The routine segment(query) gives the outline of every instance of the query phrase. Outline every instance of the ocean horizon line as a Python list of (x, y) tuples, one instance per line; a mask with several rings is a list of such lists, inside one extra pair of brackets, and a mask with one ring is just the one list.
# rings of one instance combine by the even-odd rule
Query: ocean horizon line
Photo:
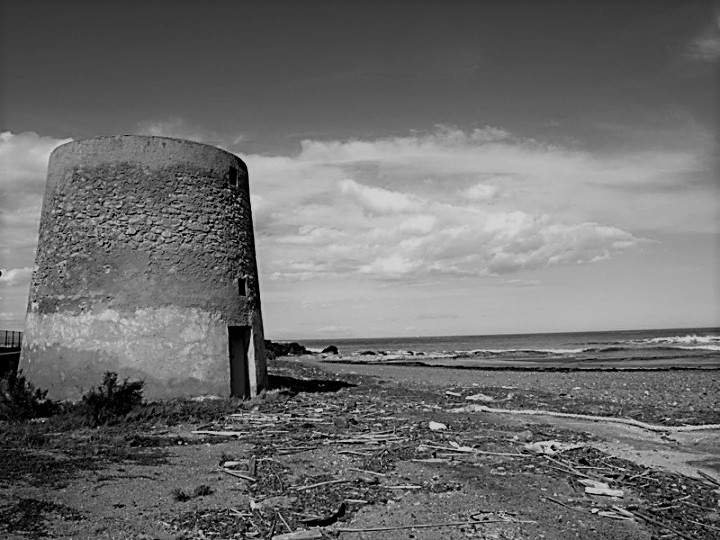
[(265, 337), (271, 341), (286, 342), (297, 342), (310, 341), (314, 342), (325, 341), (370, 341), (432, 339), (455, 338), (472, 338), (485, 337), (489, 338), (500, 337), (537, 336), (595, 334), (658, 332), (720, 332), (720, 326), (701, 326), (679, 327), (653, 328), (614, 329), (604, 330), (584, 330), (537, 332), (503, 332), (483, 334), (452, 334), (377, 336), (349, 336), (289, 337)]

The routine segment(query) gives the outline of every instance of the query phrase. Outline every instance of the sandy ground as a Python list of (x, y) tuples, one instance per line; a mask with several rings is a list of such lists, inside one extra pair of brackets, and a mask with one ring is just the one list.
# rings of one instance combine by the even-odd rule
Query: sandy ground
[[(512, 392), (533, 394), (541, 397), (533, 405), (547, 410), (596, 414), (612, 409), (619, 416), (648, 421), (664, 421), (669, 425), (720, 423), (720, 371), (687, 371), (609, 372), (577, 371), (569, 373), (463, 370), (397, 366), (332, 364), (322, 363), (322, 367), (336, 375), (369, 374), (398, 383), (410, 380), (412, 385), (438, 392), (447, 391), (471, 395), (482, 389), (502, 389), (507, 395)], [(594, 446), (611, 454), (648, 466), (658, 467), (698, 478), (698, 469), (720, 480), (720, 430), (660, 434), (631, 426), (542, 416), (482, 415), (493, 416), (510, 425), (519, 423), (552, 424), (562, 428), (591, 433), (600, 440)], [(514, 408), (508, 401), (486, 404), (500, 408)], [(446, 396), (448, 400), (462, 402), (462, 397)], [(579, 398), (584, 404), (574, 404)], [(542, 396), (553, 398), (543, 401)]]
[(720, 423), (720, 370), (694, 371), (630, 371), (618, 372), (596, 371), (550, 372), (515, 371), (492, 371), (384, 365), (378, 364), (323, 363), (310, 360), (334, 375), (370, 375), (400, 384), (407, 384), (432, 391), (463, 389), (469, 391), (485, 388), (496, 389), (505, 395), (515, 392), (515, 402), (522, 402), (522, 394), (531, 395), (533, 403), (540, 405), (552, 403), (556, 410), (570, 409), (574, 412), (625, 416), (648, 421), (662, 421), (667, 418), (680, 423)]
[[(344, 501), (345, 514), (323, 530), (324, 536), (353, 539), (568, 538), (629, 539), (674, 536), (657, 521), (690, 538), (720, 538), (720, 521), (717, 486), (696, 471), (720, 480), (720, 434), (716, 431), (689, 433), (654, 433), (632, 427), (538, 416), (450, 412), (478, 392), (504, 405), (615, 414), (671, 425), (718, 420), (719, 372), (576, 373), (489, 372), (393, 366), (324, 364), (313, 357), (270, 363), (278, 385), (294, 388), (237, 408), (242, 417), (230, 421), (223, 413), (208, 420), (166, 425), (163, 421), (54, 433), (49, 427), (27, 428), (22, 436), (4, 437), (0, 447), (0, 536), (11, 538), (265, 538), (292, 530), (311, 528), (301, 520), (333, 516)], [(543, 439), (580, 444), (584, 447), (548, 458), (522, 452), (525, 444)], [(588, 495), (572, 470), (605, 478), (612, 487), (623, 489), (622, 498)], [(388, 531), (339, 532), (338, 528), (361, 529), (470, 521), (483, 518), (489, 522), (429, 529), (411, 528)], [(218, 464), (228, 460), (238, 461), (240, 474), (254, 474), (255, 483), (221, 472)], [(649, 515), (655, 524), (639, 517), (621, 520), (614, 507)], [(178, 501), (175, 489), (190, 494), (200, 486), (208, 486), (210, 493)], [(208, 431), (235, 430), (236, 436), (193, 435), (201, 427)], [(270, 426), (250, 421), (281, 414)], [(453, 445), (474, 449), (472, 453), (454, 452)], [(444, 430), (430, 430), (430, 421), (444, 424)], [(330, 480), (338, 483), (308, 487)]]

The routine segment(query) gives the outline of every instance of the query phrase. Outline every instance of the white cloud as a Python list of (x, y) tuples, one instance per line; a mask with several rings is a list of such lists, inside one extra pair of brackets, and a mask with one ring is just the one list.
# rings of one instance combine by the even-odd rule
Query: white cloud
[(34, 249), (36, 245), (39, 219), (49, 156), (55, 147), (71, 140), (42, 136), (32, 132), (19, 133), (3, 132), (0, 137), (0, 266), (3, 270), (0, 283), (3, 289), (3, 306), (6, 310), (1, 319), (19, 328), (24, 318), (28, 287), (32, 271), (31, 267), (34, 262)]
[(359, 272), (365, 274), (379, 275), (385, 277), (391, 277), (407, 275), (417, 269), (420, 261), (415, 261), (408, 259), (401, 255), (397, 254), (389, 254), (379, 257), (369, 264), (363, 265), (358, 268)]
[(20, 191), (37, 193), (43, 191), (49, 155), (59, 145), (69, 141), (72, 139), (58, 139), (51, 137), (41, 136), (33, 132), (27, 132), (16, 134), (9, 132), (1, 132), (0, 137), (0, 177), (2, 181), (1, 188), (9, 193)]
[(414, 279), (429, 275), (480, 275), (503, 274), (561, 264), (591, 264), (640, 245), (648, 231), (714, 230), (715, 198), (707, 196), (710, 183), (684, 188), (682, 179), (690, 172), (710, 179), (708, 151), (706, 133), (671, 146), (603, 155), (519, 138), (497, 128), (485, 128), (468, 132), (441, 126), (430, 133), (376, 139), (339, 141), (304, 141), (297, 156), (243, 156), (249, 165), (253, 195), (263, 202), (254, 208), (261, 269), (279, 280), (360, 275), (371, 277)]
[(21, 268), (0, 269), (1, 274), (0, 277), (0, 285), (9, 286), (22, 284), (23, 285), (28, 283), (32, 274), (32, 267), (23, 267)]
[(428, 234), (433, 230), (438, 220), (436, 216), (424, 214), (417, 214), (402, 220), (398, 226), (400, 232), (412, 234)]
[(416, 198), (410, 195), (377, 187), (373, 187), (361, 184), (350, 179), (344, 179), (339, 184), (342, 193), (351, 195), (368, 211), (376, 213), (382, 213), (405, 212), (418, 209), (422, 206), (422, 202)]
[(499, 189), (495, 186), (483, 183), (478, 183), (464, 190), (462, 194), (469, 199), (477, 201), (490, 201), (498, 195)]
[[(262, 277), (277, 282), (323, 278), (420, 280), (445, 276), (510, 276), (524, 270), (572, 264), (591, 264), (637, 248), (654, 231), (715, 231), (718, 206), (715, 181), (708, 164), (712, 159), (705, 132), (638, 151), (604, 154), (555, 146), (517, 137), (499, 128), (490, 127), (469, 131), (440, 127), (430, 132), (374, 139), (341, 141), (304, 141), (298, 154), (274, 156), (255, 155), (241, 156), (249, 165), (257, 248)], [(0, 227), (0, 265), (16, 269), (2, 281), (17, 301), (17, 319), (21, 319), (31, 268), (48, 155), (62, 140), (29, 133), (0, 135)], [(147, 132), (208, 140), (202, 132), (170, 132), (184, 127), (181, 121), (176, 125), (147, 125)], [(689, 174), (694, 178), (692, 185), (684, 183)]]
[[(273, 273), (275, 279), (309, 279), (320, 276), (358, 273), (382, 278), (419, 277), (432, 274), (469, 275), (502, 274), (555, 264), (592, 262), (637, 245), (641, 239), (618, 228), (589, 222), (569, 223), (556, 222), (546, 215), (535, 215), (519, 210), (493, 210), (478, 207), (476, 203), (447, 203), (408, 195), (414, 204), (381, 205), (382, 213), (365, 212), (368, 201), (361, 198), (348, 201), (342, 197), (328, 200), (327, 204), (307, 213), (301, 210), (273, 214), (267, 231), (261, 231), (265, 240), (259, 244), (262, 265), (281, 269)], [(404, 201), (403, 194), (362, 185), (355, 182), (352, 187), (355, 193), (377, 192), (392, 193), (391, 201)], [(294, 227), (294, 231), (274, 237), (270, 230)], [(305, 220), (313, 220), (317, 224), (309, 225)]]
[(32, 251), (37, 241), (37, 228), (44, 189), (49, 155), (58, 146), (70, 140), (43, 136), (30, 132), (15, 134), (3, 131), (0, 135), (0, 231), (0, 266), (32, 265)]

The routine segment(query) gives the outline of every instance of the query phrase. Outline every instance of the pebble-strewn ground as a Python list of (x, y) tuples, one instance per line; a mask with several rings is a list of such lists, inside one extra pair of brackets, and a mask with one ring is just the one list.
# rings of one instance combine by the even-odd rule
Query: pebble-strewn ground
[(656, 371), (601, 371), (545, 372), (464, 370), (408, 366), (323, 364), (324, 369), (340, 374), (354, 373), (407, 382), (427, 388), (435, 388), (439, 391), (465, 389), (464, 395), (483, 389), (495, 389), (499, 397), (514, 393), (513, 398), (499, 405), (506, 408), (541, 407), (568, 412), (608, 415), (621, 415), (652, 422), (677, 423), (720, 423), (720, 370)]

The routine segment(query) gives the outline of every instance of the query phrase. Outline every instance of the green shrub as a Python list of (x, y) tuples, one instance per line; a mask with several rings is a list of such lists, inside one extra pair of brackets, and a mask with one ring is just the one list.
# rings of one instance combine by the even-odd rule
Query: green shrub
[(4, 378), (0, 378), (0, 420), (18, 422), (40, 417), (46, 417), (56, 413), (60, 409), (59, 404), (46, 398), (47, 390), (36, 389), (20, 372), (16, 375), (10, 374)]
[(135, 381), (129, 382), (127, 378), (119, 384), (117, 373), (106, 372), (101, 385), (84, 394), (79, 405), (79, 412), (85, 419), (86, 423), (92, 426), (98, 426), (113, 423), (123, 418), (134, 408), (142, 404), (143, 399), (142, 390), (144, 385), (144, 381)]

